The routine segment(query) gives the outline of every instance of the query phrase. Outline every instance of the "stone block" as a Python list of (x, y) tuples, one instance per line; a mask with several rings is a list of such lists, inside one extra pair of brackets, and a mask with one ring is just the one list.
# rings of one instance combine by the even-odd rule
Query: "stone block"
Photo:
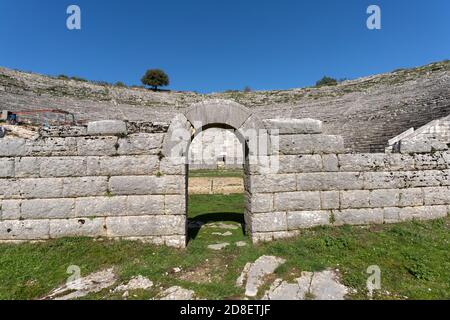
[(59, 199), (45, 199), (23, 200), (21, 204), (21, 210), (20, 217), (24, 219), (60, 219), (74, 217), (75, 199), (65, 198)]
[(118, 142), (118, 137), (83, 137), (77, 138), (77, 154), (80, 156), (109, 156), (117, 154)]
[(340, 206), (342, 209), (353, 208), (365, 208), (369, 207), (369, 202), (370, 192), (366, 190), (350, 190), (348, 191), (341, 191), (340, 194)]
[(108, 188), (108, 177), (79, 177), (77, 178), (63, 178), (63, 188), (62, 193), (63, 197), (82, 197), (103, 196), (107, 194)]
[[(288, 173), (311, 172), (318, 172), (322, 171), (322, 159), (320, 155), (279, 155), (278, 158), (279, 168), (278, 173)], [(273, 156), (270, 158), (274, 158), (277, 156)]]
[(105, 218), (77, 218), (75, 219), (54, 219), (50, 220), (50, 238), (73, 237), (98, 237), (106, 235), (105, 224)]
[(400, 142), (400, 153), (408, 154), (417, 153), (430, 153), (432, 150), (432, 146), (430, 142), (428, 141), (411, 141), (403, 140), (401, 141)]
[(164, 208), (165, 214), (172, 215), (185, 215), (186, 213), (186, 199), (185, 195), (166, 195), (164, 196), (165, 200), (165, 206)]
[(165, 203), (163, 195), (145, 195), (141, 196), (128, 196), (127, 201), (127, 211), (128, 215), (136, 216), (143, 215), (155, 215), (164, 214), (164, 205)]
[(182, 175), (186, 174), (186, 160), (184, 157), (174, 158), (169, 158), (165, 157), (161, 159), (160, 164), (159, 170), (161, 174), (174, 175)]
[(340, 207), (340, 192), (338, 191), (323, 191), (319, 194), (321, 194), (321, 208), (325, 210), (330, 209), (339, 209)]
[(116, 196), (114, 197), (84, 197), (76, 199), (75, 208), (75, 213), (76, 217), (93, 217), (114, 216), (118, 216), (127, 215), (127, 196)]
[(114, 177), (111, 177), (109, 183), (109, 189), (112, 194), (117, 195), (137, 195), (160, 194), (184, 194), (186, 181), (184, 176), (163, 176), (159, 177), (155, 176), (118, 176)]
[(424, 203), (426, 206), (429, 205), (445, 205), (450, 204), (450, 187), (433, 187), (429, 188), (423, 188)]
[(14, 174), (15, 170), (14, 168), (15, 164), (14, 158), (0, 158), (0, 178), (10, 178), (14, 177), (15, 173)]
[(106, 217), (107, 235), (111, 237), (140, 237), (144, 236), (179, 235), (185, 235), (186, 231), (186, 217), (181, 215), (153, 215), (151, 216), (138, 216), (116, 217)]
[(383, 223), (384, 213), (383, 209), (378, 208), (376, 209), (353, 209), (337, 210), (333, 210), (334, 221), (334, 225), (338, 225), (337, 226), (346, 224), (351, 225), (381, 224)]
[(138, 133), (123, 138), (119, 138), (118, 142), (118, 146), (117, 153), (120, 155), (156, 155), (161, 152), (163, 140), (165, 133), (153, 133), (155, 134), (147, 133)]
[(154, 175), (158, 172), (159, 166), (159, 161), (157, 156), (153, 155), (140, 155), (138, 156), (126, 156), (104, 157), (88, 157), (87, 162), (87, 175), (92, 176), (109, 176), (132, 175)]
[(42, 159), (46, 159), (45, 158), (35, 157), (22, 157), (20, 158), (15, 158), (15, 177), (18, 178), (36, 178), (40, 176), (40, 167)]
[(370, 206), (373, 207), (392, 207), (399, 206), (400, 196), (400, 190), (398, 189), (381, 189), (377, 190), (374, 190), (370, 192)]
[(28, 199), (41, 198), (45, 199), (50, 198), (59, 198), (63, 197), (63, 180), (60, 178), (33, 178), (29, 179), (23, 179), (19, 180), (20, 186), (20, 192), (22, 197)]
[(400, 191), (399, 206), (402, 207), (418, 206), (422, 206), (424, 202), (424, 197), (423, 193), (422, 188), (409, 188), (407, 189), (401, 189)]
[(443, 153), (434, 153), (430, 154), (415, 154), (414, 156), (415, 164), (415, 168), (418, 170), (441, 170), (448, 169), (449, 165), (449, 164), (446, 160)]
[(40, 177), (72, 177), (85, 176), (87, 164), (86, 163), (86, 158), (82, 157), (49, 157), (47, 158), (39, 158), (38, 162), (40, 163)]
[(274, 210), (273, 205), (273, 194), (269, 193), (257, 193), (253, 194), (247, 194), (246, 201), (247, 201), (246, 206), (247, 210), (250, 212), (255, 213), (259, 213), (270, 212)]
[(248, 190), (252, 193), (270, 193), (277, 192), (296, 191), (296, 174), (270, 174), (268, 175), (262, 175), (250, 176), (249, 179), (250, 185)]
[(261, 232), (282, 231), (287, 231), (287, 227), (286, 212), (271, 212), (269, 213), (260, 213), (251, 215), (251, 232)]
[(99, 121), (89, 122), (87, 126), (87, 135), (103, 135), (107, 136), (116, 135), (127, 135), (127, 129), (125, 121), (116, 120), (103, 120)]
[(344, 145), (344, 141), (342, 137), (340, 136), (325, 135), (320, 134), (316, 135), (283, 135), (279, 137), (279, 152), (286, 155), (305, 154), (335, 154), (344, 153), (345, 150)]
[(20, 183), (19, 180), (13, 179), (0, 179), (0, 199), (16, 199), (21, 197)]
[(19, 200), (2, 200), (4, 201), (0, 201), (0, 219), (5, 220), (19, 220), (20, 218), (20, 209), (21, 201)]
[(314, 227), (318, 226), (329, 225), (330, 223), (330, 211), (300, 211), (298, 212), (287, 212), (287, 220), (288, 230), (294, 230), (298, 229)]
[(287, 210), (293, 211), (306, 210), (319, 210), (321, 205), (320, 192), (287, 192), (285, 193), (279, 193), (274, 195), (274, 209), (278, 211)]
[(3, 221), (0, 221), (0, 240), (44, 240), (49, 238), (49, 220), (7, 220)]
[(276, 129), (278, 132), (278, 134), (317, 134), (322, 133), (322, 121), (308, 118), (301, 119), (268, 119), (263, 121), (267, 129), (271, 130)]
[(323, 171), (330, 172), (340, 171), (339, 170), (339, 165), (338, 156), (333, 154), (324, 154), (322, 155)]
[(15, 139), (0, 139), (0, 157), (17, 157), (24, 156), (28, 155), (29, 150), (25, 139), (17, 138), (13, 138)]
[(326, 172), (322, 173), (301, 173), (297, 175), (297, 190), (312, 191), (347, 190), (362, 189), (364, 182), (362, 174), (357, 172)]

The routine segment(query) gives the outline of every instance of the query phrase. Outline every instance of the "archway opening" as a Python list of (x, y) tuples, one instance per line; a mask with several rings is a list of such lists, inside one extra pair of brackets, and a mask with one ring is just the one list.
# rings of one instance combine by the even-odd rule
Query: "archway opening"
[(187, 157), (188, 157), (186, 174), (188, 186), (187, 190), (188, 242), (197, 242), (218, 248), (227, 245), (245, 245), (248, 241), (246, 226), (246, 204), (248, 196), (248, 148), (247, 143), (240, 133), (233, 128), (223, 124), (211, 124), (201, 128), (194, 133), (188, 148)]

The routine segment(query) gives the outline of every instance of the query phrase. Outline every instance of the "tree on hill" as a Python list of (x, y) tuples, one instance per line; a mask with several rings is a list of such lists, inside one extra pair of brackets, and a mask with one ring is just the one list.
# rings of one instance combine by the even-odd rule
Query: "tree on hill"
[(151, 69), (146, 71), (145, 75), (142, 77), (141, 82), (145, 85), (151, 86), (156, 91), (158, 87), (165, 86), (169, 85), (169, 78), (168, 76), (163, 70), (159, 69)]
[(327, 76), (324, 76), (322, 79), (316, 82), (316, 86), (326, 86), (335, 85), (339, 82), (335, 79)]

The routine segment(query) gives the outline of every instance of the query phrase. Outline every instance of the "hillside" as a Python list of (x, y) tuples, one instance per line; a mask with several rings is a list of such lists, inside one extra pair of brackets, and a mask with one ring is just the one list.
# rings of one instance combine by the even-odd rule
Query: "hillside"
[(199, 94), (192, 92), (155, 92), (140, 88), (123, 88), (110, 85), (62, 79), (0, 68), (0, 109), (13, 110), (26, 110), (56, 108), (75, 113), (77, 120), (121, 119), (169, 122), (174, 115), (193, 103), (212, 98), (231, 99), (253, 109), (263, 118), (290, 117), (307, 117), (319, 119), (325, 123), (325, 132), (344, 136), (347, 146), (356, 151), (383, 151), (387, 140), (412, 127), (419, 127), (433, 120), (450, 114), (450, 60), (412, 69), (402, 70), (343, 82), (335, 86), (315, 88), (306, 88), (276, 91), (232, 92), (208, 94)]

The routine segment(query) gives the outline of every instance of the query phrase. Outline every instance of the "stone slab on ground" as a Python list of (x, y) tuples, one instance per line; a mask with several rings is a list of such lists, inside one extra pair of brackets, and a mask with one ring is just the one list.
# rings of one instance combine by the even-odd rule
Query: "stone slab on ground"
[(213, 250), (217, 250), (215, 251), (221, 250), (230, 245), (228, 244), (230, 243), (221, 243), (217, 244), (214, 244), (210, 245), (209, 244), (207, 248)]
[(182, 287), (177, 286), (173, 286), (165, 290), (158, 295), (160, 297), (156, 300), (193, 300), (195, 299), (195, 295), (194, 291), (182, 288)]

